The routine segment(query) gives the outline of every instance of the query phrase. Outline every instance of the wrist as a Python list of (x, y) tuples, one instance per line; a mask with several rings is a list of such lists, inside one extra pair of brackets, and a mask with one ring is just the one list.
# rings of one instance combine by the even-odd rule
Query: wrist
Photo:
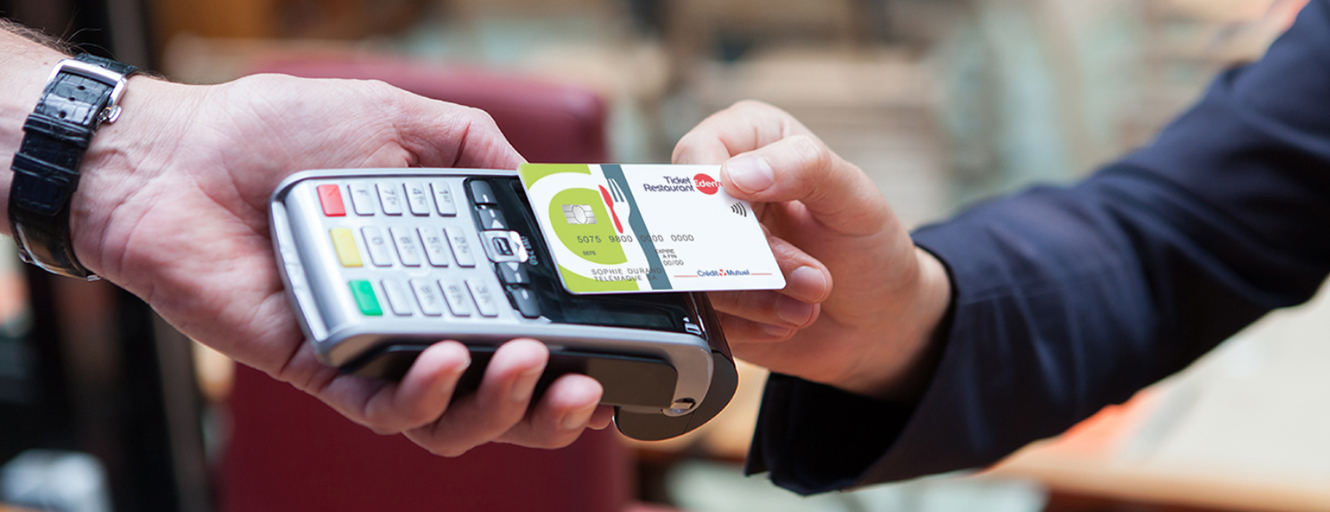
[(70, 232), (76, 255), (85, 266), (109, 279), (115, 280), (115, 269), (107, 266), (117, 260), (116, 256), (123, 247), (116, 243), (127, 233), (110, 233), (113, 218), (130, 215), (130, 226), (147, 211), (125, 211), (127, 202), (137, 194), (151, 193), (148, 184), (165, 169), (165, 163), (174, 149), (176, 140), (185, 128), (184, 121), (178, 113), (191, 111), (194, 87), (175, 84), (146, 76), (138, 75), (130, 78), (120, 104), (122, 113), (115, 123), (103, 124), (93, 137), (80, 167), (80, 183), (70, 202)]
[(948, 329), (952, 298), (952, 285), (946, 266), (929, 252), (917, 247), (914, 249), (920, 270), (918, 293), (914, 302), (915, 308), (912, 316), (915, 320), (914, 334), (911, 340), (916, 346), (910, 353), (913, 357), (889, 393), (881, 397), (903, 403), (917, 402), (926, 390), (940, 361)]
[(884, 317), (884, 323), (877, 332), (893, 333), (872, 342), (874, 346), (871, 356), (865, 358), (859, 376), (837, 386), (848, 391), (877, 399), (900, 403), (916, 403), (925, 391), (941, 358), (946, 324), (952, 298), (951, 283), (945, 266), (929, 252), (913, 246), (915, 265), (912, 289), (900, 305), (904, 312), (898, 316)]

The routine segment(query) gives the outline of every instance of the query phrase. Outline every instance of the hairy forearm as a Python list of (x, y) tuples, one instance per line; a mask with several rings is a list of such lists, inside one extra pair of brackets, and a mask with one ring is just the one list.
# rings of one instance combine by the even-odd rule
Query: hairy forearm
[(68, 54), (73, 53), (73, 46), (66, 42), (38, 30), (32, 29), (4, 18), (0, 18), (0, 32), (16, 35), (26, 39), (32, 42), (51, 49), (58, 52)]
[(21, 138), (23, 121), (36, 105), (47, 75), (56, 63), (67, 55), (53, 48), (53, 43), (41, 42), (39, 33), (0, 19), (0, 68), (6, 71), (0, 75), (0, 151), (6, 163), (11, 160)]

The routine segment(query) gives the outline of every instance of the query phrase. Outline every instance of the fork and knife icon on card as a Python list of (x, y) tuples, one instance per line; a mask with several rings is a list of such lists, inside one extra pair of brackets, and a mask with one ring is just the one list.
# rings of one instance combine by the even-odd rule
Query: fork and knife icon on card
[(619, 213), (622, 212), (624, 220), (627, 220), (632, 211), (631, 205), (626, 201), (626, 196), (620, 188), (619, 184), (614, 179), (608, 179), (609, 189), (608, 191), (604, 185), (599, 186), (599, 190), (604, 201), (608, 208), (615, 227), (618, 233), (623, 234), (624, 231), (620, 219)]
[[(620, 219), (621, 213), (624, 220), (628, 220), (632, 212), (632, 208), (625, 195), (617, 182), (611, 179), (606, 181), (609, 185), (608, 189), (603, 185), (598, 185), (599, 192), (609, 212), (615, 228), (619, 234), (624, 234), (623, 223)], [(571, 224), (594, 224), (598, 221), (590, 205), (582, 205), (563, 205), (566, 220)]]

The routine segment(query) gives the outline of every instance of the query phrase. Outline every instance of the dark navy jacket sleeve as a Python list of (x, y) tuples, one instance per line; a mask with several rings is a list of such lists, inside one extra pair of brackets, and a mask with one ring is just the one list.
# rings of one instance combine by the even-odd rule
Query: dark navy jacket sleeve
[(1330, 271), (1330, 0), (1314, 0), (1260, 62), (1221, 74), (1201, 101), (1145, 148), (1069, 188), (1039, 188), (974, 207), (951, 221), (918, 230), (914, 241), (944, 262), (953, 280), (954, 300), (939, 364), (921, 401), (910, 405), (880, 403), (780, 374), (769, 379), (748, 470), (768, 470), (775, 483), (804, 494), (990, 464), (1031, 441), (1057, 434), (1106, 405), (1123, 402), (1137, 390), (1179, 370), (1268, 311), (1308, 300)]

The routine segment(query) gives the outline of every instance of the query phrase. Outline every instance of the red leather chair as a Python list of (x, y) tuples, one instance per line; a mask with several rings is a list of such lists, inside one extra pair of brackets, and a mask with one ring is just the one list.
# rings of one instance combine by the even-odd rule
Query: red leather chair
[[(612, 428), (602, 432), (589, 432), (569, 448), (553, 451), (487, 444), (453, 460), (432, 455), (400, 436), (381, 437), (339, 415), (317, 400), (250, 368), (238, 368), (229, 402), (233, 428), (220, 473), (220, 511), (238, 512), (318, 510), (322, 512), (388, 510), (620, 512), (630, 507), (631, 462)], [(518, 151), (532, 162), (600, 162), (605, 160), (604, 103), (588, 90), (472, 71), (457, 71), (419, 63), (383, 60), (324, 60), (289, 60), (262, 64), (255, 71), (284, 73), (307, 77), (377, 79), (425, 96), (473, 106), (488, 111)]]

